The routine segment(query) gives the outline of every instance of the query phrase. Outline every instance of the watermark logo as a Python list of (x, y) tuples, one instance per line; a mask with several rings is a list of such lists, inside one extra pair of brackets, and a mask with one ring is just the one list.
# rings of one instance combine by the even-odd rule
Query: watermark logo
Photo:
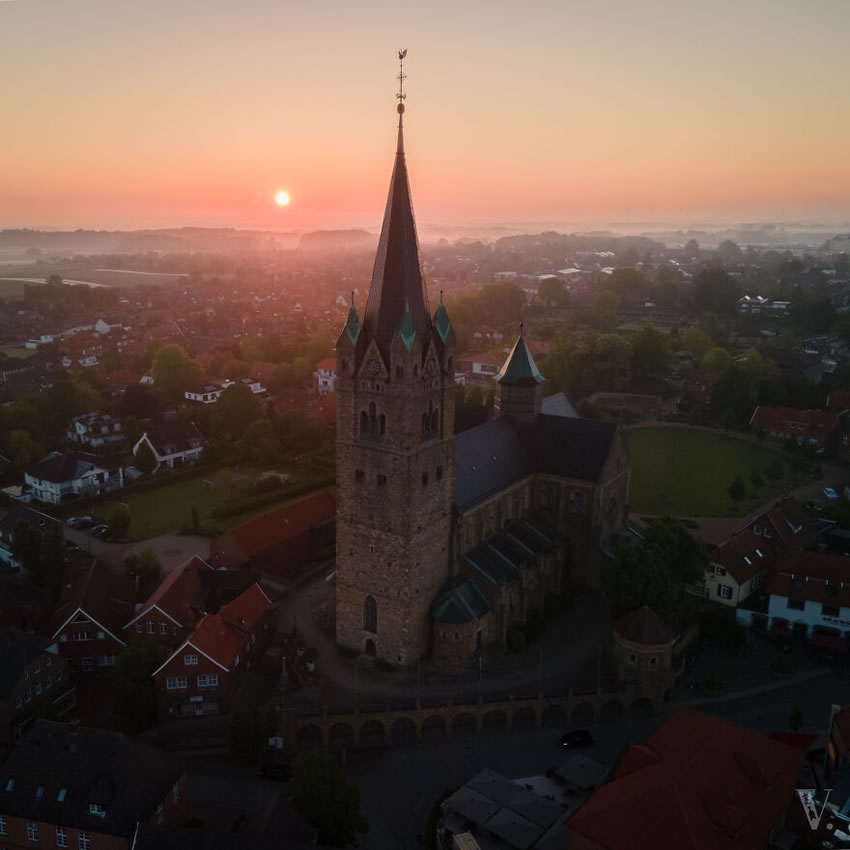
[[(817, 789), (797, 789), (796, 791), (811, 830), (816, 831), (819, 827), (830, 795), (833, 789), (824, 789), (825, 793), (825, 797), (819, 809), (816, 800)], [(826, 828), (831, 831), (834, 827), (832, 823), (827, 823)]]

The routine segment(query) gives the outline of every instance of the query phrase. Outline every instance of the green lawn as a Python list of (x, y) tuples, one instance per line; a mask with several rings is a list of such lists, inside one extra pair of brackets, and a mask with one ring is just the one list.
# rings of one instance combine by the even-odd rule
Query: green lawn
[[(89, 512), (68, 506), (71, 513), (89, 513), (103, 522), (107, 521), (110, 511), (119, 504), (127, 504), (131, 514), (130, 539), (142, 540), (192, 527), (194, 505), (197, 509), (200, 524), (209, 519), (214, 510), (247, 495), (245, 490), (259, 473), (240, 469), (234, 476), (234, 482), (228, 494), (215, 473), (202, 474), (197, 477), (134, 494), (116, 494), (115, 499), (98, 504)], [(271, 510), (285, 503), (285, 490), (321, 480), (328, 473), (301, 468), (297, 473), (290, 470), (290, 479), (281, 492), (281, 501), (265, 505), (225, 519), (212, 520), (223, 529), (238, 525), (253, 517)]]
[[(765, 470), (777, 453), (745, 441), (710, 432), (680, 428), (645, 428), (626, 431), (632, 462), (630, 508), (633, 512), (653, 515), (694, 516), (724, 516), (747, 513), (775, 496), (805, 481), (789, 477), (786, 464), (786, 478), (774, 484), (768, 480)], [(743, 478), (747, 487), (747, 497), (735, 507), (728, 493), (729, 486), (738, 474)], [(764, 484), (758, 489), (754, 488), (749, 477), (755, 467), (762, 473)]]

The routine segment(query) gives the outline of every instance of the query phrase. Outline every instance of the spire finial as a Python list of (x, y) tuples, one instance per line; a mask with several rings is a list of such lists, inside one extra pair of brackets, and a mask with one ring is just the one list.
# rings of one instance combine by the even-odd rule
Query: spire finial
[(520, 323), (520, 337), (523, 337), (524, 335), (524, 323), (522, 320)]
[(354, 304), (354, 298), (355, 294), (353, 289), (351, 292), (351, 297), (350, 302), (352, 307)]
[(441, 305), (443, 303), (443, 299), (444, 293), (442, 289), (440, 291), (440, 301)]
[(399, 116), (397, 153), (401, 154), (404, 152), (403, 143), (403, 114), (405, 110), (404, 102), (406, 95), (403, 88), (406, 77), (403, 70), (403, 62), (407, 54), (407, 49), (403, 49), (398, 52), (399, 62), (399, 73), (397, 77), (399, 84), (399, 89), (396, 97), (398, 101), (397, 109)]

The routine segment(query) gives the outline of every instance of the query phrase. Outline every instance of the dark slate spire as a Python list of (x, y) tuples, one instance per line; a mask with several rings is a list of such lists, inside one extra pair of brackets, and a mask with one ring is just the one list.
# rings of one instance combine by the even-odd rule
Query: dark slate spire
[(498, 383), (518, 386), (539, 384), (545, 381), (538, 369), (524, 339), (522, 322), (520, 328), (520, 335), (502, 368), (495, 378)]
[(354, 303), (354, 293), (352, 290), (350, 307), (344, 329), (347, 333), (352, 344), (356, 345), (361, 329), (361, 324)]
[(381, 351), (387, 353), (394, 334), (400, 328), (405, 310), (409, 308), (413, 330), (425, 336), (431, 324), (426, 291), (421, 269), (418, 243), (412, 207), (403, 143), (403, 127), (404, 99), (403, 86), (404, 74), (400, 73), (398, 142), (395, 160), (364, 320), (364, 328), (370, 337), (374, 337)]
[(433, 323), (442, 341), (445, 343), (451, 328), (451, 324), (443, 299), (443, 292), (441, 289), (440, 294), (440, 302), (434, 316)]

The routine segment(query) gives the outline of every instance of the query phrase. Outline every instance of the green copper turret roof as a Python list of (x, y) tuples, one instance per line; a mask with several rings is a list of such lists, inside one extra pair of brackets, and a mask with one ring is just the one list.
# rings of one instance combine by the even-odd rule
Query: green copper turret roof
[(345, 326), (345, 331), (347, 332), (352, 344), (356, 344), (358, 338), (361, 330), (361, 324), (354, 303), (354, 293), (352, 292), (350, 308), (348, 314)]
[(519, 337), (500, 371), (496, 376), (495, 380), (500, 383), (520, 385), (529, 385), (546, 381), (537, 368), (533, 358), (524, 339), (523, 331), (521, 323)]
[(399, 332), (401, 338), (408, 352), (412, 349), (416, 334), (416, 330), (408, 299), (406, 300), (404, 310), (402, 314)]
[(445, 343), (451, 328), (451, 324), (443, 299), (443, 293), (441, 289), (440, 294), (440, 302), (434, 316), (434, 325), (442, 341)]

